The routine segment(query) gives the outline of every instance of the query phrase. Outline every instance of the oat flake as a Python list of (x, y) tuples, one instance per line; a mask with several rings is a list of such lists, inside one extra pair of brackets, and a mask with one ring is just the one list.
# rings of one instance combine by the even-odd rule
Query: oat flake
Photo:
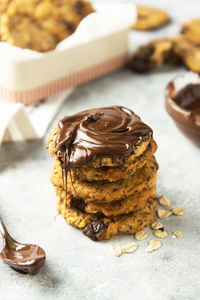
[(155, 239), (152, 240), (151, 239), (147, 248), (146, 247), (146, 252), (149, 253), (150, 253), (159, 249), (161, 246), (162, 245), (160, 241)]
[(122, 255), (122, 249), (118, 246), (113, 245), (112, 247), (114, 252), (114, 254), (117, 258), (118, 257)]
[(172, 238), (182, 238), (183, 236), (184, 235), (180, 232), (176, 231), (174, 232), (173, 233)]
[(154, 230), (153, 234), (158, 237), (161, 238), (166, 238), (168, 235), (166, 231), (158, 230)]
[(163, 227), (163, 224), (160, 222), (157, 221), (151, 224), (151, 229), (155, 230), (160, 229), (164, 228)]
[(159, 204), (165, 207), (169, 207), (171, 205), (171, 201), (164, 195), (158, 198), (158, 200)]
[(146, 238), (147, 238), (148, 234), (145, 230), (142, 230), (140, 231), (135, 234), (135, 238), (140, 241)]
[(127, 245), (123, 247), (122, 248), (122, 253), (125, 254), (129, 254), (135, 252), (139, 246), (137, 243), (134, 243)]
[(157, 213), (159, 218), (162, 219), (169, 217), (173, 212), (172, 210), (158, 209)]
[(173, 208), (172, 212), (173, 210), (173, 214), (178, 215), (183, 215), (184, 213), (184, 209), (180, 208)]

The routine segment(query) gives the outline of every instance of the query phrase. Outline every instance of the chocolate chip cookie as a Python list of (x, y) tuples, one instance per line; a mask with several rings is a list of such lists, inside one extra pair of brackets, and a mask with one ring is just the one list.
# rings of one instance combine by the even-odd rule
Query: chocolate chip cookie
[(102, 215), (94, 214), (88, 214), (76, 209), (66, 207), (61, 204), (58, 204), (58, 210), (66, 221), (69, 224), (82, 230), (84, 234), (94, 241), (110, 239), (115, 235), (120, 234), (133, 234), (141, 230), (146, 226), (148, 226), (155, 221), (155, 213), (156, 199), (149, 199), (146, 206), (143, 210), (113, 217), (106, 217)]
[(137, 30), (143, 30), (143, 31), (160, 28), (161, 27), (168, 23), (170, 19), (169, 15), (165, 11), (151, 7), (145, 6), (137, 6), (138, 17), (136, 22), (132, 27), (132, 29)]
[(200, 45), (200, 19), (194, 19), (188, 22), (183, 24), (182, 27), (182, 34), (183, 34), (185, 39), (191, 43), (198, 46)]

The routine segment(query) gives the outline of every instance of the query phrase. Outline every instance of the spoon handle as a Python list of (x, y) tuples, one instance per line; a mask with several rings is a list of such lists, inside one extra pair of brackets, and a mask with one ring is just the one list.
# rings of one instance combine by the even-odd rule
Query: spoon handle
[(11, 243), (13, 239), (12, 238), (7, 230), (7, 229), (1, 217), (0, 218), (0, 232), (4, 241), (4, 245), (5, 244), (7, 240), (8, 243)]

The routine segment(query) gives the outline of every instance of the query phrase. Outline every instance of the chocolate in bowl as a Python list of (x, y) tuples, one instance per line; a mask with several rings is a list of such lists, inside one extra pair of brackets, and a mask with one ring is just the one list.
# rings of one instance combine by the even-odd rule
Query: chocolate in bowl
[(165, 103), (166, 110), (173, 119), (176, 125), (185, 136), (196, 145), (200, 148), (200, 78), (199, 74), (191, 72), (187, 72), (178, 76), (168, 84), (166, 88)]

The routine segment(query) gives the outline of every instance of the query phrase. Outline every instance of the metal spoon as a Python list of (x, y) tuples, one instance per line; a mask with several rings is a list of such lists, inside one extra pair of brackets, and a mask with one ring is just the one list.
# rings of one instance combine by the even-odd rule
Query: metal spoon
[(0, 230), (3, 240), (3, 250), (1, 251), (0, 256), (5, 263), (6, 263), (12, 268), (16, 271), (17, 271), (24, 274), (28, 274), (35, 275), (38, 271), (44, 264), (46, 256), (45, 252), (42, 248), (37, 245), (29, 244), (23, 244), (19, 243), (12, 238), (8, 232), (1, 218), (0, 219)]

